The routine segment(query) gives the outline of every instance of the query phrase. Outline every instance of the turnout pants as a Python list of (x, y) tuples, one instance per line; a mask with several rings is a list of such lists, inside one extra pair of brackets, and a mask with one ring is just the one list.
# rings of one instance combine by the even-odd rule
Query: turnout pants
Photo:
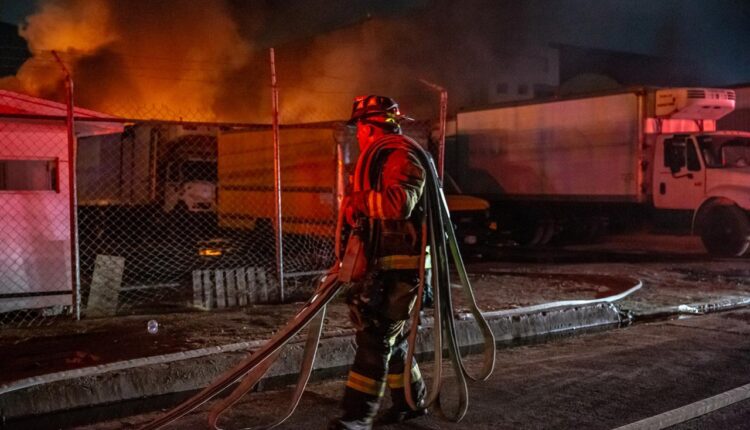
[[(418, 270), (391, 270), (379, 273), (361, 289), (350, 292), (347, 298), (350, 307), (353, 322), (357, 328), (356, 337), (357, 349), (354, 362), (349, 372), (342, 404), (344, 414), (339, 420), (343, 427), (354, 429), (369, 428), (378, 410), (387, 385), (390, 390), (393, 407), (398, 411), (405, 411), (410, 409), (406, 401), (403, 375), (407, 348), (407, 341), (404, 327), (416, 300), (418, 281)], [(416, 360), (411, 361), (411, 383), (412, 397), (417, 404), (424, 400), (426, 388), (421, 376)]]

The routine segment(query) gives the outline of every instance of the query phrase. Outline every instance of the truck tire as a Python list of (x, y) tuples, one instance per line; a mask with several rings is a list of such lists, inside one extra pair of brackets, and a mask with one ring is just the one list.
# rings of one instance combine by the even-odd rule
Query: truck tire
[(704, 246), (710, 254), (723, 257), (739, 257), (745, 254), (750, 246), (750, 222), (746, 213), (736, 206), (730, 205), (718, 205), (711, 209), (708, 213), (704, 224), (701, 229), (701, 238)]
[(542, 246), (550, 243), (555, 236), (557, 232), (557, 227), (555, 221), (550, 219), (543, 222), (544, 227), (544, 232), (540, 240), (538, 245)]
[(512, 238), (520, 247), (531, 248), (541, 246), (548, 244), (553, 237), (556, 231), (555, 223), (551, 221), (534, 219), (530, 219), (525, 222), (512, 231)]

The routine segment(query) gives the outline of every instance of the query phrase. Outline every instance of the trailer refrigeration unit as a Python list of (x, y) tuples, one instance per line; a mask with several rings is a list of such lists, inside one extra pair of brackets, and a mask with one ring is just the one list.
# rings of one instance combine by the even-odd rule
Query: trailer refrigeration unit
[(576, 98), (508, 105), (460, 112), (457, 116), (455, 146), (451, 152), (458, 181), (467, 193), (478, 195), (491, 201), (494, 215), (513, 232), (518, 242), (530, 245), (545, 243), (557, 234), (568, 231), (580, 235), (593, 235), (602, 225), (639, 213), (663, 212), (688, 215), (693, 233), (700, 235), (706, 249), (712, 254), (723, 256), (740, 256), (746, 253), (750, 244), (750, 132), (716, 131), (716, 121), (735, 108), (735, 92), (731, 90), (695, 88), (653, 89), (639, 88)]

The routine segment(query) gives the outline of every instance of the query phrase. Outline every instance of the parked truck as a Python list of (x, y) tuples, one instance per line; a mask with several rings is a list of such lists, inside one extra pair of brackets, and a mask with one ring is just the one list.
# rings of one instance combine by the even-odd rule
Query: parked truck
[[(337, 179), (337, 159), (336, 146), (331, 129), (326, 127), (305, 127), (301, 128), (286, 128), (280, 131), (280, 161), (282, 181), (283, 205), (282, 232), (312, 236), (333, 237), (336, 219), (337, 197), (342, 191), (341, 184)], [(272, 227), (275, 217), (273, 132), (269, 129), (222, 132), (218, 138), (218, 220), (220, 228), (227, 229), (251, 230)]]
[[(348, 187), (348, 179), (354, 168), (359, 150), (354, 132), (339, 124), (327, 123), (323, 124), (281, 128), (280, 135), (282, 198), (282, 229), (285, 233), (321, 239), (333, 237), (338, 206)], [(218, 141), (218, 222), (220, 228), (246, 230), (267, 229), (274, 224), (274, 205), (273, 138), (271, 130), (256, 130), (234, 131), (219, 134)], [(468, 195), (461, 194), (456, 185), (447, 181), (447, 201), (458, 229), (457, 234), (465, 244), (476, 244), (488, 234), (488, 202)], [(406, 129), (405, 133), (416, 138), (422, 145), (427, 146), (431, 128), (426, 123), (413, 129)]]
[(91, 206), (108, 207), (149, 208), (159, 212), (206, 213), (215, 211), (216, 191), (216, 167), (217, 161), (216, 136), (219, 130), (215, 127), (153, 124), (144, 123), (126, 127), (123, 133), (85, 138), (80, 139), (78, 159), (78, 189), (79, 205), (86, 207)]
[(706, 249), (712, 254), (723, 256), (741, 256), (747, 252), (750, 242), (750, 132), (716, 131), (716, 121), (735, 108), (735, 91), (722, 89), (694, 88), (653, 89), (638, 88), (573, 98), (511, 104), (462, 111), (457, 114), (455, 140), (445, 157), (463, 190), (491, 201), (493, 218), (512, 232), (517, 242), (528, 245), (542, 244), (565, 232), (593, 237), (607, 224), (653, 212), (687, 216), (692, 232), (699, 234)]

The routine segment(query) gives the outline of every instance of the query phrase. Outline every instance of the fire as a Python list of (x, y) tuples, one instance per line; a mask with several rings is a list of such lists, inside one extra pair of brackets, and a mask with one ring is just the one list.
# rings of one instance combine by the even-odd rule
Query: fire
[(210, 3), (210, 8), (200, 1), (142, 2), (95, 1), (79, 0), (69, 1), (49, 0), (41, 3), (37, 12), (29, 17), (19, 33), (27, 40), (33, 55), (21, 68), (15, 77), (0, 80), (0, 87), (11, 88), (42, 97), (60, 100), (63, 75), (51, 56), (51, 50), (58, 51), (73, 75), (76, 88), (76, 103), (85, 107), (124, 116), (171, 119), (194, 116), (186, 119), (212, 119), (226, 114), (218, 110), (217, 98), (225, 85), (226, 76), (244, 67), (249, 59), (250, 44), (242, 37), (225, 4), (218, 1)]
[[(279, 20), (267, 19), (275, 7), (246, 2), (187, 0), (133, 1), (103, 0), (40, 0), (37, 12), (27, 18), (19, 33), (27, 40), (33, 55), (21, 68), (15, 77), (0, 79), (0, 87), (63, 102), (63, 74), (50, 51), (59, 53), (74, 78), (76, 105), (128, 118), (201, 120), (205, 121), (270, 122), (271, 108), (268, 45), (275, 43), (282, 123), (327, 121), (348, 118), (354, 95), (378, 93), (393, 96), (413, 115), (417, 113), (400, 96), (425, 90), (414, 78), (421, 75), (402, 62), (410, 50), (393, 47), (400, 39), (391, 40), (383, 35), (412, 34), (387, 22), (372, 20), (304, 39), (267, 40), (277, 30), (266, 26)], [(259, 47), (250, 41), (263, 37), (267, 45)]]

